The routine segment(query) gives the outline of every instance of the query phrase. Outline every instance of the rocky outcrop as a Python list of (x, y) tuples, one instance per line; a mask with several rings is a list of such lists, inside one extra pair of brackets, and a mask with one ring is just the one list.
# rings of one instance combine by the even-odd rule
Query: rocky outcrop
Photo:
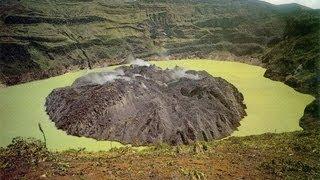
[(304, 115), (300, 121), (300, 126), (305, 130), (313, 130), (317, 129), (320, 130), (320, 111), (319, 106), (320, 98), (320, 78), (319, 80), (320, 66), (319, 62), (320, 56), (320, 46), (319, 42), (320, 26), (320, 11), (313, 11), (306, 13), (301, 13), (293, 18), (288, 18), (287, 21), (285, 31), (283, 36), (279, 41), (279, 42), (272, 45), (270, 47), (262, 58), (262, 62), (265, 63), (267, 70), (264, 75), (264, 76), (274, 80), (281, 81), (300, 92), (313, 95), (316, 99), (314, 102), (306, 107)]
[(307, 106), (304, 112), (304, 114), (300, 121), (300, 125), (304, 130), (315, 131), (319, 131), (320, 129), (320, 99), (318, 96), (317, 99), (312, 102), (312, 103)]
[(58, 128), (63, 130), (72, 135), (90, 137), (100, 140), (110, 140), (139, 145), (162, 142), (173, 144), (188, 144), (196, 140), (203, 140), (220, 139), (229, 135), (240, 125), (239, 121), (246, 115), (242, 94), (231, 84), (221, 78), (213, 77), (206, 72), (186, 71), (179, 68), (163, 70), (154, 66), (142, 66), (132, 65), (117, 68), (114, 72), (105, 72), (89, 74), (78, 79), (70, 86), (53, 90), (46, 100), (46, 110), (49, 116)]
[[(72, 67), (87, 68), (95, 67), (95, 64), (112, 64), (111, 61), (122, 61), (131, 55), (137, 58), (143, 58), (148, 60), (172, 57), (185, 58), (191, 57), (202, 58), (209, 58), (221, 53), (228, 53), (232, 56), (237, 56), (234, 60), (243, 59), (258, 59), (271, 37), (275, 38), (280, 36), (283, 30), (282, 11), (275, 6), (258, 1), (254, 2), (247, 0), (226, 0), (222, 3), (218, 1), (182, 1), (178, 0), (168, 1), (147, 1), (143, 0), (131, 1), (48, 1), (41, 0), (37, 1), (12, 1), (0, 1), (0, 47), (9, 43), (19, 45), (23, 44), (23, 50), (17, 54), (29, 54), (27, 63), (32, 65), (25, 65), (16, 62), (21, 61), (20, 56), (13, 56), (10, 61), (0, 58), (0, 73), (5, 77), (7, 85), (15, 84), (38, 79), (38, 76), (25, 76), (25, 74), (32, 74), (35, 70), (49, 72), (48, 76), (54, 76), (60, 73), (65, 73), (60, 69), (68, 69)], [(5, 48), (5, 54), (9, 54), (11, 49)], [(16, 79), (10, 82), (6, 79)], [(250, 60), (244, 61), (251, 64)], [(29, 79), (19, 77), (30, 77)]]
[(81, 24), (88, 23), (110, 21), (104, 18), (97, 16), (91, 16), (77, 17), (69, 18), (49, 17), (36, 16), (16, 15), (9, 15), (4, 18), (4, 22), (7, 24), (32, 24), (41, 23), (60, 24)]
[[(234, 60), (266, 67), (266, 77), (284, 82), (299, 91), (319, 97), (319, 91), (315, 88), (319, 82), (319, 18), (320, 10), (311, 9), (294, 4), (290, 5), (275, 6), (261, 1), (241, 0), (209, 1), (182, 1), (178, 0), (168, 1), (156, 1), (150, 0), (105, 2), (101, 1), (53, 1), (49, 3), (43, 0), (35, 1), (13, 1), (0, 1), (0, 64), (0, 81), (7, 86), (62, 74), (71, 69), (79, 69), (96, 67), (105, 64), (117, 64), (125, 61), (128, 56), (143, 58), (147, 60), (169, 58), (225, 58), (219, 54), (226, 54)], [(320, 122), (319, 113), (311, 115)], [(299, 18), (304, 14), (308, 18)]]

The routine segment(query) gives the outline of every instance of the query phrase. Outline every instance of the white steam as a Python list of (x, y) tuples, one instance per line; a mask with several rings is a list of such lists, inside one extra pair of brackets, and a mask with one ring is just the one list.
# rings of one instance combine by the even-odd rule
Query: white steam
[(186, 78), (195, 80), (199, 80), (200, 78), (200, 76), (199, 75), (195, 75), (190, 73), (187, 73), (186, 70), (178, 67), (173, 68), (175, 69), (170, 70), (171, 72), (171, 77), (174, 79)]
[(136, 58), (131, 54), (129, 55), (128, 55), (127, 59), (127, 63), (131, 64), (132, 65), (141, 66), (145, 66), (149, 67), (151, 64), (148, 62), (142, 59)]
[(141, 59), (136, 59), (130, 62), (132, 65), (142, 66), (146, 66), (149, 67), (151, 64), (148, 62)]
[[(131, 74), (130, 77), (124, 73), (124, 71), (120, 68), (118, 68), (117, 70), (99, 73), (90, 73), (80, 78), (78, 78), (73, 85), (80, 86), (88, 84), (98, 84), (100, 85), (105, 84), (108, 82), (113, 82), (118, 79), (124, 80), (126, 81), (130, 81), (133, 79), (140, 81), (138, 80), (140, 79), (136, 77), (141, 77), (145, 79), (149, 79), (150, 78), (145, 75), (139, 74)], [(184, 69), (179, 67), (175, 67), (175, 68), (166, 70), (172, 80), (176, 81), (182, 78), (197, 80), (201, 79), (201, 75), (189, 73)], [(136, 59), (132, 61), (131, 60), (131, 64), (138, 66), (151, 66), (151, 64), (141, 59)], [(146, 89), (147, 89), (146, 85), (142, 83), (141, 86)]]
[(108, 82), (112, 82), (116, 80), (117, 79), (122, 79), (130, 82), (131, 78), (124, 75), (126, 74), (120, 69), (116, 69), (118, 70), (112, 71), (101, 73), (91, 73), (82, 78), (78, 80), (77, 84), (81, 85), (84, 84), (100, 84), (100, 85), (104, 84)]

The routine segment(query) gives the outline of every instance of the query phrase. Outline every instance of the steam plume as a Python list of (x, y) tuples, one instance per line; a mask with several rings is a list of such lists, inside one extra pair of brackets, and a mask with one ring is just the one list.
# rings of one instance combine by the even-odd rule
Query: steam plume
[(175, 68), (171, 70), (171, 77), (174, 79), (186, 78), (191, 79), (198, 80), (200, 79), (199, 75), (195, 75), (190, 73), (187, 73), (186, 70), (179, 67), (175, 67)]

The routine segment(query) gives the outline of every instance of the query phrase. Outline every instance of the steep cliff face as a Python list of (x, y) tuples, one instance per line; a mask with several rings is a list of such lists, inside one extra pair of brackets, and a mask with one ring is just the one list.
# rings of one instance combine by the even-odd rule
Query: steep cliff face
[[(145, 0), (135, 1), (106, 1), (102, 0), (82, 1), (67, 0), (41, 1), (23, 0), (19, 1), (0, 1), (1, 26), (0, 31), (0, 42), (1, 50), (0, 67), (1, 79), (4, 83), (9, 85), (47, 77), (63, 73), (72, 69), (80, 69), (122, 63), (129, 56), (148, 59), (190, 57), (217, 57), (221, 54), (233, 57), (245, 57), (245, 62), (250, 62), (252, 58), (257, 59), (265, 48), (268, 42), (281, 36), (284, 26), (282, 16), (289, 10), (258, 1), (247, 0), (205, 1), (149, 1)], [(254, 63), (260, 64), (259, 60)]]
[(267, 71), (265, 76), (272, 79), (283, 81), (290, 86), (303, 92), (316, 95), (318, 82), (317, 81), (319, 67), (320, 51), (319, 37), (320, 29), (320, 11), (315, 11), (315, 12), (298, 16), (294, 18), (288, 18), (284, 34), (279, 43), (274, 44), (267, 50), (265, 55), (262, 57), (262, 61), (266, 64)]
[(315, 10), (307, 13), (301, 13), (293, 18), (288, 18), (284, 34), (282, 38), (268, 49), (262, 59), (262, 60), (266, 65), (267, 70), (265, 74), (266, 77), (283, 82), (301, 92), (311, 94), (315, 96), (316, 100), (306, 108), (305, 113), (301, 120), (300, 125), (305, 129), (320, 129), (320, 110), (319, 87), (320, 83), (319, 79), (320, 75), (320, 45), (319, 41), (320, 37), (320, 10)]
[(47, 113), (58, 128), (64, 130), (69, 134), (94, 138), (100, 140), (113, 140), (138, 145), (143, 145), (151, 143), (188, 144), (196, 140), (220, 139), (229, 135), (240, 125), (239, 121), (246, 115), (242, 94), (232, 85), (223, 79), (213, 77), (206, 72), (186, 71), (178, 68), (169, 70), (163, 70), (154, 66), (141, 66), (133, 65), (129, 67), (121, 67), (112, 72), (93, 73), (77, 79), (72, 86), (56, 89), (47, 97), (46, 106)]

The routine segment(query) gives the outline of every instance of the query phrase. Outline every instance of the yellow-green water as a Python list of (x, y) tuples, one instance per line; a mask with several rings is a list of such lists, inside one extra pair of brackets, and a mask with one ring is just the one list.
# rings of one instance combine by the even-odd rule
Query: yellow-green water
[[(152, 62), (163, 68), (172, 67), (177, 65), (187, 69), (204, 70), (215, 76), (220, 76), (236, 86), (244, 96), (247, 107), (246, 111), (248, 115), (242, 121), (238, 131), (233, 133), (234, 136), (240, 136), (260, 134), (268, 132), (286, 132), (300, 130), (299, 123), (299, 118), (303, 115), (303, 111), (306, 105), (310, 103), (314, 99), (312, 96), (299, 93), (282, 83), (270, 80), (263, 77), (265, 70), (264, 68), (234, 62), (205, 60), (179, 60), (175, 61), (164, 61)], [(60, 130), (57, 130), (46, 114), (44, 106), (46, 96), (55, 88), (70, 85), (76, 78), (90, 72), (86, 70), (70, 73), (48, 79), (0, 89), (0, 146), (5, 146), (9, 144), (13, 137), (21, 136), (42, 139), (38, 126), (39, 121), (47, 137), (47, 146), (52, 150), (64, 150), (72, 148), (85, 148), (90, 151), (107, 150), (113, 147), (120, 147), (121, 143), (106, 141), (99, 141), (89, 138), (71, 136)], [(96, 69), (95, 71), (99, 71), (113, 68)]]

